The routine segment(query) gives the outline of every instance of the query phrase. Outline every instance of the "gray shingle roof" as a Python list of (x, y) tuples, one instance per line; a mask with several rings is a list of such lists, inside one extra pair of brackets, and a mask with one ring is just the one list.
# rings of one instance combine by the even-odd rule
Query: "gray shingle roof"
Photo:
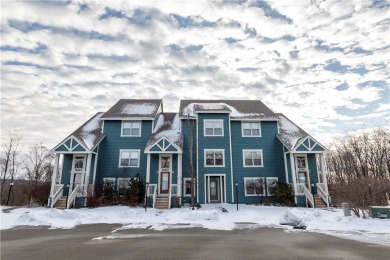
[(310, 135), (295, 124), (289, 119), (284, 115), (280, 113), (276, 114), (282, 119), (278, 122), (279, 128), (279, 132), (276, 136), (285, 146), (290, 151), (296, 148), (297, 144), (301, 142), (304, 139)]
[(154, 119), (156, 116), (159, 108), (162, 103), (162, 99), (150, 99), (146, 100), (140, 99), (121, 99), (105, 113), (102, 115), (102, 119), (114, 119), (137, 118), (143, 118)]
[(180, 121), (177, 113), (163, 113), (160, 114), (155, 127), (154, 132), (150, 136), (146, 146), (146, 149), (156, 144), (160, 139), (164, 137), (172, 143), (173, 143), (177, 146), (182, 150), (183, 148), (183, 139), (184, 139), (183, 135), (180, 131), (179, 127)]
[(225, 113), (230, 112), (230, 117), (233, 119), (248, 119), (279, 120), (278, 116), (270, 109), (259, 100), (181, 100), (180, 107), (179, 116), (182, 118), (187, 116), (194, 117), (196, 113), (203, 112), (220, 112)]

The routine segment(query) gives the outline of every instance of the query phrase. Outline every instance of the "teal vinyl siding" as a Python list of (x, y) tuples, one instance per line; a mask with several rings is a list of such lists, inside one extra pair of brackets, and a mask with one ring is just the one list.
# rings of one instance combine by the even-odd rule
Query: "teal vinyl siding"
[(67, 148), (63, 145), (62, 145), (55, 150), (57, 152), (68, 152), (69, 151), (68, 148)]
[(91, 169), (89, 179), (89, 183), (92, 184), (93, 180), (93, 178), (95, 166), (96, 155), (94, 154), (92, 154), (91, 163)]
[(312, 151), (317, 151), (321, 152), (325, 151), (322, 147), (317, 144), (318, 145), (315, 145), (312, 149)]
[[(198, 180), (199, 194), (198, 203), (205, 203), (206, 186), (205, 183), (205, 174), (225, 174), (226, 192), (226, 201), (232, 204), (232, 188), (230, 152), (230, 141), (229, 118), (229, 114), (198, 114), (198, 159)], [(219, 167), (205, 167), (205, 149), (216, 149), (214, 150), (223, 149), (224, 151), (224, 166)], [(223, 136), (204, 136), (204, 119), (216, 119), (223, 120)]]
[(63, 193), (64, 196), (67, 195), (67, 184), (70, 184), (70, 180), (72, 167), (73, 158), (73, 154), (64, 154), (64, 158), (63, 162), (61, 180), (61, 184), (64, 184), (64, 188)]
[(158, 184), (159, 176), (159, 154), (151, 154), (150, 163), (150, 184)]
[[(233, 160), (234, 182), (238, 181), (238, 199), (239, 203), (250, 202), (259, 202), (259, 198), (256, 196), (249, 196), (245, 197), (245, 188), (244, 177), (278, 177), (278, 181), (286, 181), (285, 174), (283, 154), (283, 146), (281, 146), (280, 141), (276, 138), (277, 130), (277, 121), (265, 121), (261, 122), (261, 137), (242, 137), (241, 125), (241, 121), (231, 121), (232, 137), (232, 150)], [(263, 154), (263, 167), (244, 167), (243, 156), (243, 150), (262, 150)]]
[(71, 138), (65, 142), (65, 145), (68, 147), (70, 147), (71, 143), (72, 138), (71, 140)]
[(315, 184), (318, 183), (318, 176), (316, 162), (316, 158), (315, 154), (307, 154), (308, 164), (309, 171), (310, 175), (310, 180), (311, 184), (317, 185)]
[[(99, 156), (97, 178), (97, 183), (102, 183), (103, 178), (130, 177), (134, 177), (139, 172), (141, 180), (145, 183), (146, 181), (146, 174), (147, 156), (144, 151), (147, 141), (152, 130), (152, 121), (142, 121), (141, 132), (141, 137), (121, 137), (121, 120), (108, 120), (104, 122), (104, 133), (106, 136), (99, 146)], [(140, 154), (139, 167), (126, 167), (120, 168), (119, 163), (120, 149), (126, 149), (139, 150)]]
[(75, 152), (85, 152), (86, 150), (80, 145), (78, 146), (72, 150)]

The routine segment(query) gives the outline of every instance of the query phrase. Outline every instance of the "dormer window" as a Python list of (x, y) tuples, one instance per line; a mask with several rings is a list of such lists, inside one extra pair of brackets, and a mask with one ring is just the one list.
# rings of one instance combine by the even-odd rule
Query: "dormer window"
[(122, 121), (122, 125), (121, 136), (124, 137), (137, 137), (141, 136), (141, 122), (139, 121)]

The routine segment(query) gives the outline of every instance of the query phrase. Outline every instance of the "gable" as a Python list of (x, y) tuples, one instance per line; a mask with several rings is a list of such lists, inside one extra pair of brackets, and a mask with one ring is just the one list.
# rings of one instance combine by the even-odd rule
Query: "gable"
[(309, 136), (302, 141), (300, 145), (299, 144), (295, 150), (295, 151), (310, 152), (326, 152), (326, 149), (320, 144), (312, 138)]
[(77, 139), (72, 136), (69, 137), (55, 147), (53, 150), (54, 150), (54, 152), (66, 153), (69, 152), (84, 152), (88, 151)]
[(145, 149), (145, 152), (153, 152), (160, 153), (167, 152), (180, 153), (182, 152), (181, 149), (164, 137), (165, 138), (162, 138), (157, 142), (153, 145), (148, 148)]

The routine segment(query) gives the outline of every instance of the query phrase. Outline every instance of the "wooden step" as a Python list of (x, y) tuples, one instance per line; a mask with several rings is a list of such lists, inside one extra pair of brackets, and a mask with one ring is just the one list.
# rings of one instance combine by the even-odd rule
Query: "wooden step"
[(315, 196), (314, 199), (315, 203), (315, 207), (318, 208), (325, 208), (327, 207), (326, 204), (321, 197), (317, 196)]
[(165, 197), (157, 197), (155, 202), (155, 206), (153, 206), (157, 209), (167, 209), (171, 208), (169, 206), (169, 198)]
[(66, 209), (67, 200), (64, 198), (60, 198), (62, 199), (59, 199), (55, 205), (55, 208), (60, 209)]

